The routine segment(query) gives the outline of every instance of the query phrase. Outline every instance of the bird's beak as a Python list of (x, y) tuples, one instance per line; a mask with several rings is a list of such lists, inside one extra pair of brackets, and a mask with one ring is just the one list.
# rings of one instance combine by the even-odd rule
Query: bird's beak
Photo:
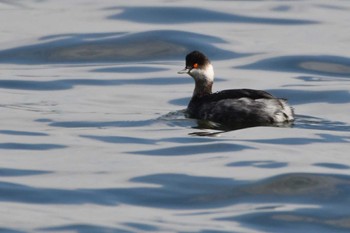
[(187, 73), (187, 75), (190, 71), (190, 69), (186, 67), (187, 68), (182, 69), (184, 70), (178, 71), (178, 74), (183, 74)]

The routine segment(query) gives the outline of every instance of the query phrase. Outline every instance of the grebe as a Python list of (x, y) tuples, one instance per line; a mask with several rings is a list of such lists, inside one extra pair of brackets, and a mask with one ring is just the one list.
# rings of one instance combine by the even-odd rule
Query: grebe
[(243, 89), (233, 89), (212, 93), (212, 89), (214, 78), (214, 69), (209, 59), (202, 53), (198, 51), (193, 51), (186, 56), (186, 68), (178, 72), (180, 74), (187, 73), (195, 80), (195, 86), (192, 97), (188, 105), (186, 112), (188, 117), (198, 119), (211, 121), (217, 123), (233, 128), (240, 128), (264, 125), (277, 125), (285, 123), (291, 123), (294, 119), (294, 114), (293, 110), (287, 103), (285, 99), (276, 98), (271, 94), (261, 90)]

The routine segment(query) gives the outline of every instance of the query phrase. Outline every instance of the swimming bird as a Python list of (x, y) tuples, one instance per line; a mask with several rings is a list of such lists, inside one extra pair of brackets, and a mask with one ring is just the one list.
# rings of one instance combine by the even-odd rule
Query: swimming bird
[(189, 118), (193, 118), (201, 120), (207, 120), (216, 123), (235, 129), (255, 126), (270, 125), (277, 125), (294, 121), (294, 112), (292, 107), (288, 105), (285, 99), (275, 97), (271, 94), (262, 90), (244, 89), (231, 89), (218, 92), (212, 94), (212, 89), (214, 81), (214, 71), (213, 66), (207, 56), (198, 51), (193, 51), (186, 56), (186, 67), (177, 73), (181, 74), (186, 73), (194, 79), (195, 85), (192, 97), (187, 107), (186, 114)]

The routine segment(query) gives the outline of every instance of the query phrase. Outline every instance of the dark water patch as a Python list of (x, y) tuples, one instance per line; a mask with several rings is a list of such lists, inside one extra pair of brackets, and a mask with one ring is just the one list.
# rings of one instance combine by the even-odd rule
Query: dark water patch
[[(0, 0), (0, 3), (3, 4), (9, 5), (21, 8), (29, 8), (21, 2), (23, 2), (24, 1), (18, 0)], [(0, 227), (0, 231), (1, 233), (1, 229)]]
[(281, 12), (286, 12), (290, 11), (292, 7), (288, 5), (281, 5), (277, 6), (271, 9), (274, 11)]
[(337, 121), (333, 121), (321, 118), (311, 116), (301, 115), (296, 115), (296, 119), (294, 123), (294, 127), (297, 128), (307, 129), (322, 130), (338, 131), (343, 132), (349, 132), (350, 130), (350, 126), (348, 123)]
[(7, 182), (0, 182), (0, 193), (1, 191), (0, 201), (7, 202), (13, 202), (45, 204), (83, 204), (90, 203), (102, 205), (115, 205), (119, 203), (167, 208), (190, 208), (191, 203), (197, 205), (206, 204), (210, 199), (206, 200), (202, 199), (200, 195), (204, 195), (218, 190), (212, 188), (218, 187), (222, 188), (233, 180), (229, 179), (202, 177), (195, 177), (183, 175), (169, 174), (161, 174), (135, 178), (132, 181), (140, 183), (150, 183), (162, 185), (160, 187), (152, 188), (145, 187), (133, 188), (118, 188), (96, 189), (77, 189), (71, 190), (47, 188), (39, 188)]
[[(40, 188), (19, 184), (7, 182), (0, 182), (0, 201), (3, 202), (35, 203), (38, 204), (83, 204), (87, 203), (98, 204), (103, 205), (116, 204), (114, 199), (112, 203), (108, 201), (108, 195), (106, 196), (102, 195), (100, 196), (93, 191), (89, 190), (82, 190), (78, 189), (74, 190), (57, 189), (51, 188)], [(103, 200), (103, 198), (107, 198), (107, 199)]]
[(39, 228), (38, 231), (51, 232), (66, 232), (85, 233), (132, 233), (132, 231), (129, 231), (122, 229), (114, 227), (109, 227), (97, 225), (89, 224), (73, 224), (69, 225), (65, 225), (52, 227)]
[(123, 144), (142, 144), (149, 145), (156, 144), (157, 142), (157, 140), (142, 138), (133, 137), (119, 136), (103, 136), (85, 135), (80, 135), (80, 137), (86, 138), (90, 139), (104, 142), (108, 143)]
[(283, 56), (270, 58), (258, 61), (254, 63), (246, 65), (235, 67), (237, 68), (253, 70), (264, 70), (269, 71), (288, 72), (309, 74), (318, 75), (341, 77), (350, 77), (350, 58), (346, 57), (323, 55), (318, 56), (304, 55), (298, 56)]
[(18, 169), (4, 168), (0, 167), (0, 177), (2, 176), (6, 177), (19, 176), (24, 176), (39, 175), (52, 173), (53, 172), (47, 171), (34, 170), (22, 169)]
[(228, 164), (227, 165), (227, 166), (234, 167), (248, 167), (265, 168), (270, 169), (286, 167), (288, 166), (288, 163), (284, 162), (280, 162), (269, 160), (261, 160), (257, 161), (243, 161), (235, 162)]
[(260, 143), (272, 144), (285, 145), (302, 145), (318, 143), (323, 143), (321, 144), (328, 143), (344, 143), (348, 144), (350, 141), (350, 137), (342, 136), (327, 134), (317, 134), (318, 138), (295, 137), (270, 139), (264, 139), (244, 140), (246, 141)]
[(40, 41), (64, 39), (68, 39), (67, 40), (74, 38), (78, 41), (91, 41), (95, 40), (108, 38), (117, 37), (127, 34), (127, 32), (108, 32), (104, 33), (79, 33), (81, 34), (76, 33), (72, 33), (60, 34), (44, 36), (39, 38)]
[(183, 97), (185, 98), (180, 98), (171, 100), (167, 103), (174, 105), (181, 106), (187, 106), (191, 99), (191, 97)]
[(47, 133), (35, 132), (23, 131), (7, 130), (0, 130), (0, 134), (10, 135), (25, 136), (48, 136), (48, 134)]
[(37, 119), (36, 122), (46, 123), (53, 122), (53, 120), (46, 118), (39, 118), (41, 119)]
[(232, 153), (248, 149), (255, 149), (252, 147), (229, 143), (215, 143), (211, 144), (198, 145), (180, 146), (170, 147), (159, 149), (147, 150), (135, 151), (127, 152), (131, 154), (136, 154), (152, 156), (188, 156), (207, 153), (215, 153), (217, 154), (225, 152), (232, 152)]
[(0, 233), (26, 233), (26, 232), (18, 230), (8, 228), (2, 227), (0, 227)]
[(71, 83), (66, 83), (60, 80), (54, 81), (37, 81), (17, 80), (0, 80), (0, 88), (7, 89), (25, 90), (42, 91), (51, 91), (64, 90), (71, 89), (72, 87)]
[(239, 222), (242, 226), (266, 232), (283, 232), (287, 233), (306, 232), (329, 233), (329, 232), (346, 233), (350, 231), (350, 216), (347, 214), (345, 215), (327, 212), (327, 210), (319, 209), (306, 208), (304, 209), (298, 209), (291, 211), (278, 211), (260, 212), (242, 215), (237, 217), (222, 218), (218, 220)]
[(45, 150), (62, 149), (67, 147), (68, 146), (58, 144), (54, 144), (38, 143), (0, 143), (0, 149), (7, 150), (36, 150), (40, 151)]
[(108, 17), (108, 19), (123, 20), (141, 23), (156, 24), (173, 24), (196, 23), (206, 23), (217, 22), (236, 23), (262, 24), (277, 25), (301, 25), (314, 24), (319, 22), (309, 20), (278, 18), (273, 18), (259, 17), (247, 16), (229, 13), (224, 13), (205, 9), (190, 7), (114, 7), (107, 10), (122, 10), (122, 12)]
[(322, 8), (329, 10), (344, 11), (348, 11), (350, 8), (347, 6), (340, 6), (325, 4), (316, 4), (317, 7)]
[[(49, 126), (55, 127), (72, 128), (96, 128), (117, 127), (138, 127), (147, 126), (151, 125), (157, 121), (151, 119), (150, 120), (130, 121), (51, 121), (49, 122)], [(37, 122), (41, 122), (41, 119), (38, 119)]]
[[(349, 197), (344, 200), (345, 191), (350, 188), (350, 183), (349, 176), (345, 175), (320, 174), (306, 173), (292, 173), (290, 174), (285, 174), (259, 181), (254, 185), (243, 188), (249, 193), (253, 193), (266, 200), (273, 196), (277, 198), (282, 197), (286, 201), (294, 203), (295, 201), (302, 203), (301, 199), (310, 203), (321, 202), (321, 200), (340, 203), (350, 201)], [(338, 197), (338, 200), (333, 200), (334, 197)]]
[(31, 64), (73, 63), (96, 63), (119, 62), (151, 61), (176, 59), (183, 60), (186, 54), (195, 49), (203, 51), (213, 59), (230, 59), (249, 55), (247, 54), (240, 54), (220, 49), (212, 45), (214, 43), (226, 43), (218, 37), (209, 36), (202, 34), (171, 30), (159, 30), (155, 31), (150, 31), (135, 33), (130, 33), (115, 37), (97, 38), (93, 40), (88, 40), (91, 36), (87, 34), (80, 35), (76, 34), (62, 36), (62, 35), (51, 35), (58, 39), (41, 42), (36, 44), (17, 47), (0, 51), (0, 63)]
[(148, 224), (141, 223), (135, 222), (126, 222), (128, 223), (124, 223), (124, 225), (128, 226), (140, 231), (147, 231), (154, 232), (159, 230), (158, 227)]
[[(141, 183), (152, 184), (160, 186), (155, 188), (141, 188), (144, 195), (140, 196), (141, 190), (134, 192), (129, 196), (137, 202), (137, 204), (163, 208), (173, 208), (180, 209), (212, 207), (220, 205), (221, 206), (226, 206), (222, 203), (226, 197), (227, 192), (230, 192), (234, 189), (232, 188), (242, 184), (242, 182), (226, 178), (202, 177), (178, 174), (157, 174), (153, 175), (150, 175), (134, 178), (130, 181)], [(131, 199), (125, 201), (131, 201)]]
[[(332, 175), (297, 173), (291, 173), (256, 181), (242, 181), (226, 178), (202, 177), (177, 174), (158, 174), (135, 178), (130, 181), (141, 183), (145, 183), (159, 185), (159, 187), (143, 188), (135, 192), (129, 192), (128, 200), (123, 200), (129, 203), (134, 199), (136, 205), (142, 205), (166, 208), (205, 208), (226, 207), (230, 205), (246, 203), (306, 203), (320, 205), (338, 204), (344, 207), (350, 200), (346, 192), (350, 187), (349, 176), (341, 175)], [(343, 211), (349, 212), (348, 208)]]
[(116, 136), (106, 136), (84, 135), (80, 135), (80, 137), (104, 142), (108, 143), (121, 144), (132, 144), (151, 145), (155, 145), (162, 142), (167, 142), (184, 144), (197, 143), (207, 143), (215, 141), (227, 141), (229, 140), (221, 139), (209, 138), (185, 137), (160, 138), (158, 139), (149, 139), (136, 137)]
[[(312, 174), (303, 173), (290, 173), (261, 180), (253, 181), (242, 181), (229, 178), (207, 177), (194, 176), (181, 174), (157, 174), (135, 177), (129, 181), (137, 183), (141, 187), (123, 188), (114, 187), (99, 189), (68, 189), (40, 188), (6, 182), (0, 182), (0, 201), (7, 202), (12, 202), (46, 204), (88, 204), (111, 205), (126, 204), (138, 206), (144, 206), (156, 208), (179, 209), (216, 208), (245, 203), (274, 204), (282, 205), (282, 203), (288, 203), (318, 205), (325, 208), (328, 206), (339, 206), (338, 213), (345, 213), (350, 214), (350, 210), (346, 207), (350, 204), (350, 197), (347, 195), (350, 189), (350, 177), (346, 175)], [(146, 184), (145, 188), (142, 183)], [(149, 184), (153, 184), (150, 188)]]
[(350, 169), (350, 166), (344, 164), (332, 163), (314, 163), (313, 165), (318, 167), (322, 167), (327, 168), (336, 169), (345, 170)]
[[(179, 110), (181, 111), (172, 112), (158, 118), (154, 119), (127, 121), (65, 121), (55, 121), (51, 119), (42, 118), (35, 120), (37, 122), (46, 123), (50, 126), (56, 127), (73, 128), (85, 128), (83, 127), (92, 128), (118, 127), (138, 127), (149, 126), (156, 123), (164, 123), (170, 126), (174, 126), (189, 127), (193, 126), (197, 123), (190, 119), (185, 118), (184, 115), (183, 110)], [(87, 137), (98, 140), (113, 143), (119, 141), (123, 141), (126, 143), (129, 141), (138, 143), (143, 144), (152, 143), (155, 141), (142, 138), (134, 138), (114, 136), (108, 137), (110, 136), (105, 137), (101, 136), (85, 135)]]
[(275, 96), (281, 98), (285, 98), (293, 105), (305, 104), (314, 103), (324, 103), (339, 104), (350, 103), (350, 94), (349, 90), (326, 90), (314, 91), (308, 90), (288, 89), (275, 89), (271, 90), (266, 90)]
[[(307, 82), (310, 84), (297, 85), (300, 86), (316, 86), (311, 84), (315, 84), (321, 82), (342, 81), (340, 82), (349, 81), (349, 79), (345, 78), (339, 78), (329, 77), (321, 76), (323, 77), (311, 76), (301, 76), (294, 78), (300, 80)], [(287, 86), (292, 86), (290, 85), (284, 85)]]
[(203, 229), (205, 230), (201, 230), (196, 233), (237, 233), (239, 232), (233, 231), (227, 231), (217, 230), (207, 229)]
[(170, 70), (165, 68), (161, 68), (142, 66), (124, 66), (122, 67), (115, 67), (101, 68), (92, 70), (92, 72), (99, 72), (124, 73), (147, 73), (163, 71)]
[(39, 81), (17, 80), (0, 80), (0, 88), (9, 89), (23, 90), (44, 91), (56, 91), (72, 89), (76, 86), (109, 86), (113, 85), (117, 86), (124, 85), (178, 85), (183, 84), (192, 83), (192, 80), (188, 79), (180, 79), (176, 77), (170, 78), (155, 78), (133, 79), (112, 79), (114, 80), (106, 79), (66, 79), (47, 81)]

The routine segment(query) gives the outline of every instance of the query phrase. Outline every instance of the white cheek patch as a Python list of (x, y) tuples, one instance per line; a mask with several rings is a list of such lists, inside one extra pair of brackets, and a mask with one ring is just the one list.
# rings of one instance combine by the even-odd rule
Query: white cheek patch
[(214, 73), (213, 66), (210, 64), (202, 69), (199, 69), (193, 68), (189, 73), (193, 78), (205, 81), (210, 82), (212, 83), (214, 80)]
[(202, 79), (203, 74), (202, 70), (197, 69), (193, 68), (194, 69), (191, 69), (189, 73), (192, 77), (197, 78), (197, 77)]
[(210, 64), (208, 64), (205, 69), (204, 71), (206, 78), (207, 76), (207, 81), (213, 82), (214, 80), (214, 70), (212, 65)]

